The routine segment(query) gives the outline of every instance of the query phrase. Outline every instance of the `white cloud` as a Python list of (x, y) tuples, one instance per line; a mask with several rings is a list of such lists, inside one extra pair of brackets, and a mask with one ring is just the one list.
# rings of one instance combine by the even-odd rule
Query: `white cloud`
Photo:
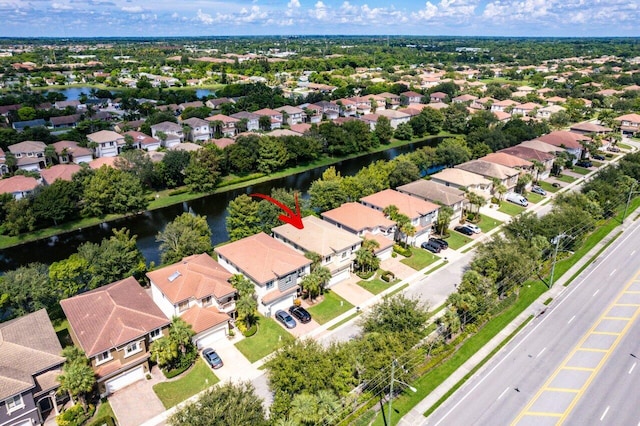
[(140, 6), (123, 6), (121, 9), (122, 11), (132, 13), (139, 13), (143, 11), (143, 8)]
[(328, 13), (327, 6), (320, 0), (315, 4), (314, 9), (309, 10), (309, 14), (313, 17), (319, 20), (323, 20), (327, 18)]
[(302, 6), (301, 5), (299, 0), (290, 0), (287, 5), (287, 8), (290, 9), (298, 9)]
[(198, 9), (196, 17), (196, 19), (206, 25), (212, 25), (214, 21), (211, 15), (203, 12), (202, 11), (201, 9)]
[(415, 18), (422, 20), (430, 20), (436, 17), (438, 12), (438, 7), (433, 4), (428, 0), (425, 4), (425, 8), (418, 11), (411, 15)]
[(65, 3), (53, 2), (51, 5), (52, 9), (59, 10), (72, 10), (73, 8), (73, 6), (67, 3)]

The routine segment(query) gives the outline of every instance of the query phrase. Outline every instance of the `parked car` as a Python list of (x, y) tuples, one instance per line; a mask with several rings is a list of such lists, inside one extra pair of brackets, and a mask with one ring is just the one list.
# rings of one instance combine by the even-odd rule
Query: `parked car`
[(525, 197), (520, 194), (513, 192), (508, 192), (505, 197), (506, 200), (515, 204), (519, 205), (523, 207), (527, 207), (528, 205), (528, 201)]
[(433, 253), (440, 253), (441, 249), (442, 248), (438, 245), (434, 243), (430, 242), (423, 242), (421, 245), (422, 248), (427, 250)]
[(620, 149), (618, 147), (614, 146), (611, 146), (607, 147), (607, 150), (611, 152), (620, 152)]
[(473, 235), (474, 233), (471, 229), (465, 226), (456, 226), (454, 229), (454, 230), (463, 234), (469, 236)]
[(203, 350), (202, 355), (208, 364), (214, 369), (216, 369), (220, 368), (224, 365), (222, 360), (215, 350), (211, 348), (207, 348)]
[(430, 243), (432, 243), (440, 246), (441, 250), (445, 250), (448, 249), (448, 242), (442, 239), (436, 238), (431, 238), (427, 241)]
[(305, 309), (303, 307), (297, 306), (294, 305), (289, 308), (289, 313), (297, 319), (302, 323), (307, 323), (311, 321), (311, 316), (309, 312)]
[(592, 158), (596, 160), (604, 161), (605, 159), (604, 155), (598, 154), (594, 154), (593, 156), (592, 154)]
[(539, 186), (534, 185), (531, 189), (531, 192), (544, 196), (547, 194), (545, 190)]
[(275, 314), (276, 319), (280, 322), (287, 328), (291, 329), (296, 327), (297, 323), (296, 322), (290, 314), (283, 310), (278, 310)]
[(592, 162), (588, 160), (581, 160), (577, 162), (576, 165), (580, 167), (589, 168), (593, 166)]
[(480, 228), (477, 225), (469, 223), (464, 223), (466, 224), (462, 225), (468, 228), (474, 233), (480, 233), (482, 232)]

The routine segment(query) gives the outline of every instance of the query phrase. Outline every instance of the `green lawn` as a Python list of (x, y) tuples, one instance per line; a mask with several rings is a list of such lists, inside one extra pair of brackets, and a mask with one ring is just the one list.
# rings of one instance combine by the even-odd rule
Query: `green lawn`
[(617, 146), (621, 149), (630, 150), (633, 148), (630, 145), (622, 143), (618, 143)]
[(553, 186), (552, 185), (552, 184), (548, 182), (540, 182), (539, 185), (542, 188), (546, 191), (552, 193), (554, 193), (560, 190), (561, 189)]
[(444, 238), (447, 242), (449, 244), (449, 248), (456, 250), (460, 248), (468, 243), (472, 241), (472, 239), (458, 232), (453, 230), (449, 230), (449, 237)]
[(603, 164), (602, 162), (595, 160), (591, 160), (593, 159), (589, 160), (592, 162), (593, 167), (598, 168), (602, 166)]
[(426, 267), (439, 260), (439, 257), (430, 252), (425, 249), (414, 247), (411, 248), (413, 254), (411, 257), (400, 260), (402, 261), (400, 262), (416, 270), (421, 270)]
[(576, 178), (566, 175), (559, 175), (561, 176), (557, 176), (556, 179), (562, 182), (569, 183), (571, 183), (577, 180)]
[(377, 277), (371, 280), (360, 280), (357, 284), (366, 290), (373, 294), (378, 294), (387, 289), (399, 280), (396, 279), (389, 283), (384, 281), (381, 278)]
[(244, 339), (235, 344), (239, 351), (252, 363), (258, 361), (276, 350), (288, 342), (293, 341), (294, 337), (283, 328), (273, 319), (260, 316), (258, 324), (258, 331), (252, 336)]
[(59, 320), (54, 323), (54, 329), (62, 347), (71, 346), (74, 344), (70, 336), (68, 328), (69, 328), (69, 324), (67, 319), (60, 321)]
[(507, 214), (511, 216), (515, 216), (519, 214), (525, 210), (525, 208), (523, 207), (507, 201), (503, 201), (500, 206), (498, 210), (499, 211)]
[(481, 214), (481, 219), (479, 223), (477, 225), (481, 228), (482, 232), (486, 233), (501, 225), (503, 222), (501, 221), (485, 215)]
[(590, 170), (590, 169), (578, 166), (574, 166), (572, 170), (574, 172), (583, 175), (585, 175), (591, 172), (593, 170)]
[(324, 300), (316, 305), (312, 306), (307, 309), (310, 313), (315, 321), (321, 324), (323, 324), (351, 309), (353, 305), (335, 293), (327, 289), (324, 294)]
[[(167, 409), (206, 389), (219, 381), (211, 369), (199, 355), (195, 364), (184, 376), (177, 380), (167, 382), (159, 383), (153, 386), (154, 391), (163, 404)], [(232, 360), (227, 361), (232, 362)]]
[(528, 192), (526, 196), (527, 200), (531, 203), (536, 204), (545, 199), (545, 197), (538, 194), (532, 192)]

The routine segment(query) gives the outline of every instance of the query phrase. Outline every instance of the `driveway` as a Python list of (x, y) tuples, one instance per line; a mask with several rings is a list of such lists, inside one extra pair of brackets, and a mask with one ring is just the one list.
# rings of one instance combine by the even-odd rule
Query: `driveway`
[(152, 388), (155, 384), (165, 380), (164, 376), (155, 365), (151, 371), (152, 380), (140, 380), (114, 393), (108, 397), (109, 402), (116, 416), (119, 426), (137, 426), (165, 411), (164, 406), (158, 398)]
[(354, 306), (358, 306), (375, 296), (374, 295), (356, 283), (361, 279), (356, 275), (352, 273), (348, 279), (340, 282), (332, 286), (331, 290)]
[(240, 339), (228, 340), (230, 339), (223, 339), (215, 343), (214, 348), (224, 362), (224, 366), (214, 371), (214, 374), (223, 382), (227, 381), (248, 380), (252, 380), (264, 373), (255, 365), (250, 363), (248, 359), (238, 350), (234, 344)]

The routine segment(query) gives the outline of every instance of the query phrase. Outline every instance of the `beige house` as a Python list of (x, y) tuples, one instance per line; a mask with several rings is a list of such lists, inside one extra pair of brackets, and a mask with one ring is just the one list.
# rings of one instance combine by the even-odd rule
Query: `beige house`
[(304, 229), (298, 229), (290, 224), (286, 224), (273, 228), (273, 237), (285, 243), (303, 253), (318, 253), (322, 258), (321, 265), (328, 268), (332, 274), (328, 286), (338, 283), (349, 278), (355, 256), (355, 252), (360, 248), (362, 241), (358, 236), (339, 228), (328, 222), (314, 216), (308, 216), (303, 219)]
[(209, 346), (228, 335), (228, 323), (235, 314), (237, 292), (229, 281), (232, 275), (209, 255), (205, 253), (183, 258), (181, 261), (147, 273), (150, 283), (152, 300), (168, 318), (179, 316), (192, 326), (194, 332), (193, 343), (200, 349)]
[(480, 175), (490, 180), (496, 179), (509, 190), (512, 190), (516, 185), (520, 171), (516, 169), (487, 161), (481, 160), (473, 160), (458, 165), (455, 167), (463, 170)]
[(461, 217), (465, 205), (467, 200), (463, 191), (455, 188), (446, 186), (431, 180), (420, 179), (411, 183), (397, 187), (396, 190), (403, 193), (443, 206), (449, 206), (453, 211), (453, 219)]
[(85, 352), (97, 377), (98, 388), (101, 396), (105, 396), (144, 378), (149, 371), (149, 346), (151, 342), (167, 334), (170, 321), (134, 277), (130, 277), (59, 302), (69, 322), (69, 331), (73, 342)]
[(492, 188), (492, 181), (478, 174), (466, 171), (466, 170), (455, 168), (447, 168), (431, 176), (431, 181), (450, 187), (456, 188), (462, 190), (472, 190), (481, 192), (490, 195)]

